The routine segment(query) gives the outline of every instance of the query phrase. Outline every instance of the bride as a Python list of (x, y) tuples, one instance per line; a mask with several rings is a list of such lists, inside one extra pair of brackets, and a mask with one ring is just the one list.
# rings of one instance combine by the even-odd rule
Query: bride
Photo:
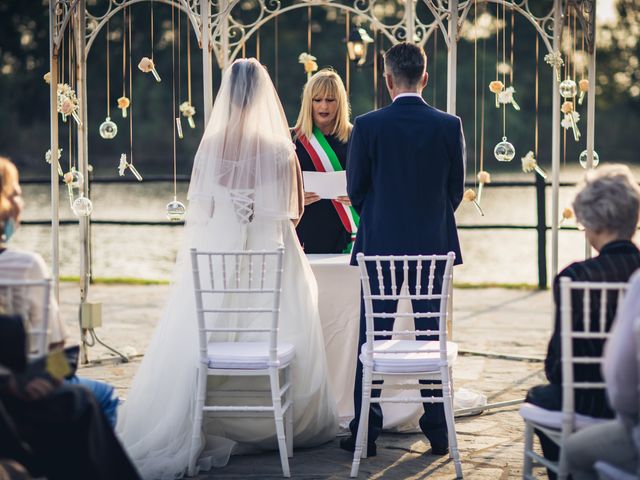
[[(129, 391), (117, 427), (121, 439), (145, 479), (174, 479), (183, 475), (188, 464), (190, 441), (194, 428), (201, 428), (192, 424), (198, 355), (197, 326), (189, 249), (196, 248), (207, 251), (228, 250), (273, 250), (282, 244), (285, 249), (279, 332), (279, 340), (294, 344), (297, 352), (293, 364), (294, 406), (294, 447), (305, 447), (327, 442), (335, 436), (338, 423), (334, 400), (328, 387), (324, 346), (317, 306), (317, 285), (295, 234), (294, 226), (302, 212), (302, 187), (298, 164), (282, 107), (266, 70), (254, 59), (235, 61), (226, 71), (207, 127), (196, 155), (188, 194), (189, 204), (182, 243), (179, 251), (168, 302)], [(226, 464), (231, 454), (278, 448), (273, 419), (211, 418), (204, 421), (198, 464), (203, 469)]]

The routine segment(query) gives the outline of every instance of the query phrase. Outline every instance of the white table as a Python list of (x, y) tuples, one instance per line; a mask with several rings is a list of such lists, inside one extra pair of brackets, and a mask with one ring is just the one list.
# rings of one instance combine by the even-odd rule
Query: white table
[[(358, 268), (349, 264), (350, 255), (342, 254), (308, 254), (308, 258), (317, 281), (319, 310), (324, 337), (330, 384), (336, 399), (341, 426), (345, 427), (354, 416), (353, 401), (353, 393), (360, 320), (360, 282)], [(421, 404), (406, 404), (387, 403), (382, 404), (384, 419), (384, 428), (399, 431), (415, 431), (418, 427), (418, 420), (423, 411)], [(399, 304), (398, 311), (410, 311), (411, 307), (409, 302)], [(408, 324), (406, 330), (413, 329), (411, 319), (404, 319)], [(406, 392), (399, 391), (396, 395), (402, 395)], [(404, 326), (396, 325), (401, 330)]]

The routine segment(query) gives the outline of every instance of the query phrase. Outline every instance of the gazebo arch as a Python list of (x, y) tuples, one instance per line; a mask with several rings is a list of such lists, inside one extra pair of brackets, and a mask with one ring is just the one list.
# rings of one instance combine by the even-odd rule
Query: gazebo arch
[[(82, 174), (86, 174), (88, 166), (86, 65), (88, 54), (98, 33), (117, 12), (134, 4), (151, 1), (177, 8), (186, 14), (192, 26), (202, 53), (203, 79), (203, 108), (205, 124), (209, 117), (213, 103), (212, 68), (212, 55), (215, 54), (220, 68), (225, 69), (238, 55), (242, 45), (266, 23), (280, 15), (300, 8), (319, 7), (331, 7), (359, 16), (393, 43), (405, 40), (424, 45), (433, 32), (440, 30), (447, 46), (447, 112), (456, 114), (457, 46), (460, 28), (474, 5), (494, 3), (510, 9), (527, 19), (533, 26), (549, 53), (559, 52), (563, 26), (563, 18), (567, 11), (574, 10), (585, 32), (588, 55), (588, 79), (591, 86), (588, 91), (587, 124), (587, 166), (592, 169), (595, 131), (595, 87), (596, 83), (595, 12), (596, 0), (554, 0), (547, 13), (535, 16), (530, 7), (530, 0), (398, 0), (404, 10), (403, 18), (392, 24), (385, 23), (375, 12), (375, 0), (296, 0), (290, 5), (283, 7), (280, 0), (255, 0), (259, 10), (251, 22), (243, 23), (232, 15), (240, 0), (108, 0), (108, 5), (102, 14), (96, 15), (87, 10), (87, 0), (49, 0), (50, 54), (50, 70), (52, 79), (50, 87), (50, 152), (58, 152), (58, 124), (57, 101), (58, 55), (65, 32), (73, 25), (73, 47), (79, 60), (76, 67), (76, 83), (81, 123), (78, 127), (77, 143), (78, 169)], [(551, 271), (554, 276), (558, 268), (560, 142), (561, 134), (559, 81), (553, 74), (552, 149), (552, 247)], [(52, 154), (51, 170), (52, 274), (57, 295), (59, 274), (59, 186), (57, 156)], [(90, 217), (80, 217), (81, 258), (80, 262), (81, 304), (86, 302), (89, 286), (88, 266)], [(430, 23), (423, 23), (415, 13), (418, 2), (423, 3), (434, 17)], [(84, 194), (88, 197), (88, 176), (84, 175)]]

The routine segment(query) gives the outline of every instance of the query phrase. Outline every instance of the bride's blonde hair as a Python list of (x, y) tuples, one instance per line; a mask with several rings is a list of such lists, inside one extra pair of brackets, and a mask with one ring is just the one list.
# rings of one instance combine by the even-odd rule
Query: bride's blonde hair
[(296, 136), (303, 135), (308, 138), (312, 135), (313, 127), (312, 103), (314, 98), (335, 98), (337, 105), (337, 109), (335, 123), (331, 134), (337, 137), (341, 142), (347, 143), (352, 126), (349, 120), (350, 114), (350, 107), (343, 82), (339, 75), (332, 69), (327, 68), (319, 71), (312, 76), (307, 82), (303, 90), (301, 106), (298, 118), (295, 126)]

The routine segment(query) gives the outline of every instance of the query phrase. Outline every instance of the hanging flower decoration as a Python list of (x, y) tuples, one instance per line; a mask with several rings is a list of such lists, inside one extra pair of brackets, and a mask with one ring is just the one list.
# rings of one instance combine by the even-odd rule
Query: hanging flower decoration
[(197, 110), (193, 107), (189, 101), (186, 101), (179, 105), (179, 109), (183, 116), (187, 118), (189, 125), (192, 129), (196, 127), (193, 117)]
[(560, 68), (564, 65), (564, 61), (562, 55), (560, 51), (556, 51), (545, 55), (544, 59), (546, 63), (553, 67), (556, 74), (557, 81), (559, 82), (561, 81), (560, 72)]
[(298, 58), (298, 62), (304, 65), (304, 69), (307, 74), (307, 76), (309, 79), (312, 73), (318, 70), (318, 66), (316, 62), (317, 58), (309, 53), (304, 52), (300, 54)]
[(155, 67), (153, 60), (147, 57), (143, 57), (139, 63), (138, 67), (142, 72), (147, 73), (151, 72), (157, 82), (161, 82), (161, 79)]
[(57, 105), (57, 111), (62, 114), (63, 120), (64, 122), (68, 116), (71, 115), (79, 126), (83, 125), (78, 115), (79, 103), (75, 91), (66, 83), (58, 84)]
[(122, 110), (122, 117), (125, 118), (127, 117), (127, 110), (130, 105), (130, 100), (125, 96), (123, 96), (119, 98), (118, 97), (117, 102), (118, 108)]
[(525, 156), (521, 158), (522, 164), (522, 170), (526, 173), (530, 173), (534, 171), (540, 175), (544, 179), (548, 178), (546, 172), (538, 165), (534, 155), (534, 151), (529, 151)]
[(143, 178), (134, 166), (134, 165), (128, 162), (126, 154), (121, 154), (121, 155), (118, 167), (118, 172), (119, 176), (124, 176), (126, 169), (129, 169), (138, 181), (143, 181)]
[(477, 203), (480, 204), (482, 196), (483, 189), (485, 184), (487, 184), (491, 183), (491, 177), (489, 172), (485, 171), (480, 171), (477, 176), (478, 181), (479, 183), (477, 197)]
[(564, 118), (561, 122), (561, 126), (566, 129), (572, 128), (575, 141), (579, 141), (581, 135), (577, 125), (580, 119), (580, 114), (574, 110), (573, 102), (567, 101), (562, 104), (561, 110), (564, 114)]
[(503, 91), (498, 94), (498, 102), (501, 104), (511, 104), (516, 111), (520, 111), (520, 107), (516, 101), (514, 97), (515, 90), (513, 86), (509, 86)]
[(50, 71), (43, 76), (43, 81), (44, 79), (45, 83), (50, 84), (51, 82), (52, 76)]
[(489, 87), (490, 91), (495, 94), (495, 104), (496, 108), (500, 108), (499, 97), (500, 93), (504, 90), (504, 86), (503, 82), (498, 80), (495, 80), (490, 82)]
[(559, 225), (561, 225), (566, 221), (574, 218), (574, 213), (572, 209), (573, 208), (567, 207), (563, 209), (560, 220)]
[(585, 79), (583, 79), (579, 81), (579, 90), (580, 92), (578, 102), (579, 105), (582, 105), (584, 100), (585, 96), (589, 89), (589, 80)]
[(481, 216), (485, 216), (477, 200), (477, 196), (475, 191), (472, 189), (468, 189), (464, 192), (463, 199), (464, 200), (468, 202), (472, 202), (474, 204)]
[[(44, 159), (50, 166), (51, 164), (51, 149), (49, 149), (44, 155)], [(65, 174), (62, 170), (62, 166), (61, 166), (59, 161), (58, 162), (58, 173), (61, 177)], [(62, 157), (62, 150), (60, 147), (58, 150), (58, 157), (56, 160), (60, 160), (60, 157)]]

